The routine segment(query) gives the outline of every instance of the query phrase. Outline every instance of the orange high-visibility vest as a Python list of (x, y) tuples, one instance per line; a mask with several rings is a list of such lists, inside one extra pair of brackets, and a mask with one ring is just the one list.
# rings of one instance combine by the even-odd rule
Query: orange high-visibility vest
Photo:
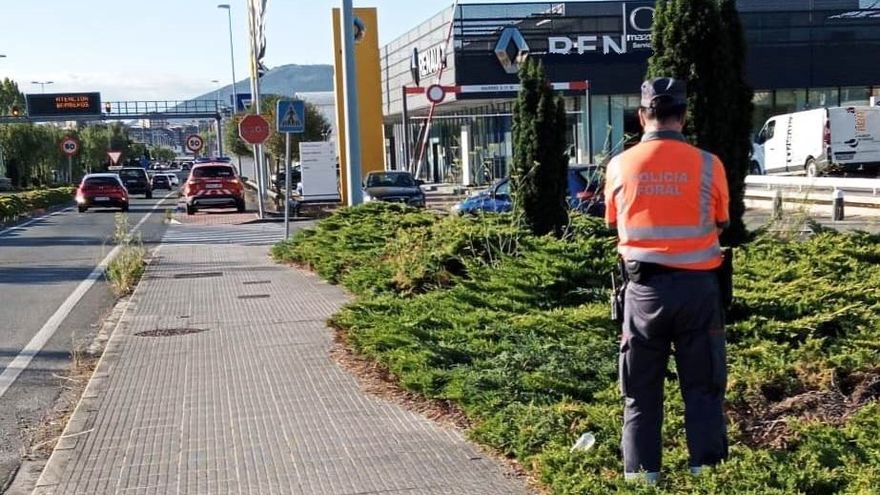
[(688, 144), (680, 133), (667, 131), (646, 134), (641, 143), (612, 159), (607, 169), (605, 190), (606, 220), (609, 226), (616, 227), (619, 236), (618, 251), (624, 259), (658, 264), (676, 268), (699, 270), (711, 270), (721, 265), (721, 251), (717, 229), (726, 227), (729, 222), (728, 210), (729, 196), (725, 170), (720, 160), (712, 154)]

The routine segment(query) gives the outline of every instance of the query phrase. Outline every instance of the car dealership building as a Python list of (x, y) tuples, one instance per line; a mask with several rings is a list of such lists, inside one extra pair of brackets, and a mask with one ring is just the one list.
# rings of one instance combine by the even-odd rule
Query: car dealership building
[[(599, 0), (538, 3), (460, 4), (455, 10), (447, 9), (385, 46), (380, 50), (387, 167), (403, 168), (421, 154), (420, 177), (431, 181), (476, 184), (507, 175), (512, 154), (511, 117), (518, 81), (516, 72), (520, 63), (528, 57), (541, 59), (550, 79), (565, 98), (569, 116), (568, 137), (573, 163), (590, 163), (600, 155), (621, 150), (626, 136), (638, 135), (638, 93), (650, 55), (654, 1), (608, 1)], [(769, 116), (818, 106), (867, 105), (873, 96), (880, 100), (880, 0), (740, 0), (738, 4), (748, 40), (747, 79), (755, 90), (755, 128)], [(432, 106), (429, 97), (436, 101), (430, 126), (425, 125)], [(419, 137), (429, 127), (427, 141)]]

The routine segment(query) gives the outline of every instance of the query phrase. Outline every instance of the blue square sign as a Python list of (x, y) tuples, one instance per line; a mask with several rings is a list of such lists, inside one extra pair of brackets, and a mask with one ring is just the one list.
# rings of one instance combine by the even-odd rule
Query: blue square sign
[(305, 103), (301, 100), (278, 100), (276, 110), (276, 125), (279, 133), (303, 133), (305, 129)]

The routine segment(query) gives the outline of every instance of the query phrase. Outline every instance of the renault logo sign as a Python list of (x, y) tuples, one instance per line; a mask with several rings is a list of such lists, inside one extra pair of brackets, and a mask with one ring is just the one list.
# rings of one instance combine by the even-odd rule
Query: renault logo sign
[[(505, 72), (509, 74), (516, 74), (520, 66), (527, 58), (530, 52), (529, 47), (520, 31), (515, 27), (505, 27), (502, 32), (495, 47), (494, 51)], [(514, 48), (516, 52), (512, 60), (510, 48)]]

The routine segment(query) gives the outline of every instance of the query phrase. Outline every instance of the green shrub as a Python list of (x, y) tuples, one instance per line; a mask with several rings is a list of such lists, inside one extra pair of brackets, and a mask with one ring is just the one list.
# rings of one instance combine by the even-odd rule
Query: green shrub
[[(822, 233), (801, 242), (788, 242), (763, 234), (736, 252), (736, 303), (728, 325), (732, 459), (696, 480), (688, 475), (682, 403), (675, 379), (666, 382), (665, 478), (656, 489), (623, 484), (619, 451), (622, 405), (616, 382), (619, 328), (607, 319), (609, 278), (615, 256), (614, 241), (598, 220), (574, 215), (565, 238), (535, 237), (512, 226), (506, 216), (442, 219), (394, 205), (370, 205), (343, 211), (275, 248), (276, 258), (306, 265), (352, 290), (358, 297), (332, 318), (356, 351), (384, 365), (407, 388), (431, 398), (456, 402), (473, 422), (472, 438), (519, 460), (555, 493), (836, 494), (872, 493), (880, 483), (880, 409), (876, 402), (880, 387), (864, 386), (864, 377), (880, 378), (880, 238), (864, 234)], [(816, 393), (832, 393), (844, 398), (837, 412), (805, 405), (773, 417), (770, 409)], [(598, 442), (588, 453), (568, 451), (577, 437), (588, 430)]]
[(5, 195), (0, 195), (0, 223), (14, 221), (34, 211), (64, 204), (72, 201), (73, 197), (74, 188), (70, 187), (63, 187), (59, 188), (37, 190)]

